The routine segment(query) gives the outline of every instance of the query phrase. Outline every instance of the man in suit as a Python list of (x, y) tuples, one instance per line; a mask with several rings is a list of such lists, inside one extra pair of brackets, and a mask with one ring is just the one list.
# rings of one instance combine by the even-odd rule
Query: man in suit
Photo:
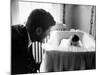
[(39, 41), (37, 42), (42, 42), (42, 40), (46, 37), (47, 33), (47, 32), (50, 28), (51, 27), (56, 24), (55, 23), (53, 16), (48, 12), (43, 9), (36, 9), (34, 10), (30, 13), (30, 14), (28, 18), (25, 26), (21, 25), (15, 25), (11, 26), (11, 74), (19, 74), (36, 73), (37, 69), (39, 69), (39, 67), (36, 63), (33, 57), (32, 52), (32, 42)]

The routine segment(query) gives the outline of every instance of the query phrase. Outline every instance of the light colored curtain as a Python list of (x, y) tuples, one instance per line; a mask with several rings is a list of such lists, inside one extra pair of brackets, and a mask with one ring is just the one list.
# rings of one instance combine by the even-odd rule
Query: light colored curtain
[(90, 33), (94, 38), (95, 40), (96, 38), (96, 6), (92, 6), (91, 10), (91, 14), (90, 27)]

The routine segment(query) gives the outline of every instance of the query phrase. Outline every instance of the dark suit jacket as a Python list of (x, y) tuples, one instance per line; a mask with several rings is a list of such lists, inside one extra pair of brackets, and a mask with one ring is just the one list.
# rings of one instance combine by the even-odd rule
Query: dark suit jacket
[(11, 70), (12, 74), (20, 74), (31, 73), (36, 72), (36, 64), (32, 54), (32, 44), (28, 49), (28, 41), (29, 43), (28, 38), (27, 31), (25, 27), (20, 25), (14, 25), (16, 26), (12, 26), (11, 29)]

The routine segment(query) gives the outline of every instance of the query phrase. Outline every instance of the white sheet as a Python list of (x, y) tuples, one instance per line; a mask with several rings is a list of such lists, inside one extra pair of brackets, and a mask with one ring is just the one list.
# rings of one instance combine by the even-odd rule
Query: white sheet
[[(95, 41), (92, 36), (88, 34), (85, 32), (78, 30), (74, 31), (52, 31), (50, 35), (50, 40), (45, 44), (43, 44), (42, 48), (43, 46), (43, 49), (48, 50), (52, 50), (67, 51), (76, 51), (74, 52), (78, 51), (82, 52), (80, 51), (95, 51)], [(78, 35), (80, 39), (80, 49), (79, 47), (75, 47), (70, 45), (71, 41), (71, 39), (74, 34)]]

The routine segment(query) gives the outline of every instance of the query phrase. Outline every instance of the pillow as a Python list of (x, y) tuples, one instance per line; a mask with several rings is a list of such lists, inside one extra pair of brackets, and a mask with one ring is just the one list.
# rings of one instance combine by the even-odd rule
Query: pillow
[(70, 46), (70, 43), (71, 39), (70, 38), (68, 39), (62, 39), (60, 45), (58, 46), (58, 50), (61, 51), (67, 51), (69, 46)]
[(89, 51), (95, 51), (95, 41), (93, 37), (87, 33), (84, 32), (83, 39), (82, 38), (83, 47), (87, 49)]

